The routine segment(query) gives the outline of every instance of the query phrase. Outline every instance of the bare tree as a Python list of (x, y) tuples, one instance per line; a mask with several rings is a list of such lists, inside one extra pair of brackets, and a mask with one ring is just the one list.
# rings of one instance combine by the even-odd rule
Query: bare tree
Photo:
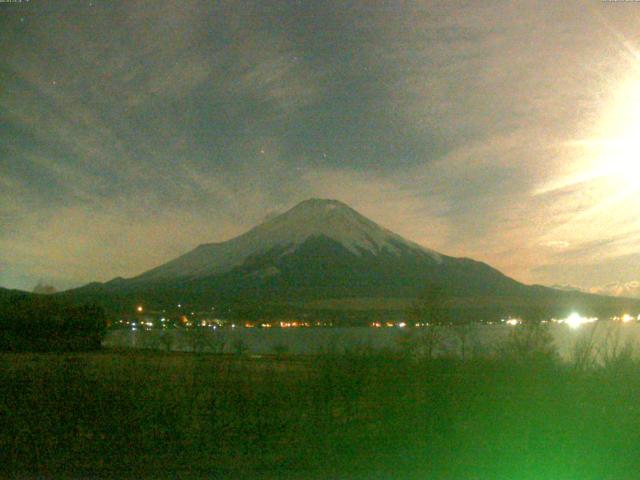
[(171, 329), (163, 329), (159, 336), (159, 340), (162, 345), (167, 352), (169, 352), (172, 350), (175, 343), (175, 332)]
[(430, 359), (434, 357), (436, 351), (442, 340), (442, 334), (441, 330), (443, 326), (448, 323), (449, 317), (447, 306), (447, 293), (442, 285), (433, 283), (426, 286), (415, 300), (411, 306), (409, 314), (409, 319), (412, 324), (417, 325), (421, 327), (420, 333), (415, 336), (412, 346), (416, 354)]
[(547, 325), (535, 322), (530, 322), (517, 326), (510, 332), (509, 336), (498, 348), (498, 353), (515, 363), (531, 364), (533, 362), (545, 362), (551, 360), (556, 360), (558, 353)]
[(215, 328), (217, 329), (207, 331), (204, 338), (207, 350), (213, 353), (223, 353), (227, 342), (227, 337), (225, 332), (220, 328)]
[(159, 335), (156, 330), (150, 329), (152, 330), (143, 330), (140, 332), (142, 335), (142, 347), (146, 349), (157, 350), (161, 347), (161, 340)]
[(185, 331), (187, 344), (190, 350), (195, 353), (202, 353), (207, 345), (206, 328), (197, 326), (188, 327)]
[(463, 362), (466, 360), (469, 344), (475, 337), (475, 325), (469, 322), (460, 322), (462, 323), (457, 323), (451, 327), (454, 334), (458, 341), (460, 349), (460, 357)]
[(239, 356), (243, 356), (248, 350), (248, 346), (246, 342), (241, 338), (238, 338), (234, 340), (233, 345), (233, 349), (235, 354)]

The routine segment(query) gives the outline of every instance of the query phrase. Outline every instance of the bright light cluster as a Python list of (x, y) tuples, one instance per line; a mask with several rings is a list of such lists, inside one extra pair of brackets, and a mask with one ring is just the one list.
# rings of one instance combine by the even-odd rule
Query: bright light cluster
[(585, 324), (592, 323), (598, 321), (598, 317), (584, 317), (579, 314), (574, 312), (565, 319), (559, 321), (558, 323), (564, 323), (568, 325), (571, 329), (576, 329)]
[(612, 321), (625, 323), (630, 323), (634, 321), (640, 321), (640, 316), (639, 314), (637, 318), (627, 313), (626, 313), (621, 316), (615, 316), (611, 317)]

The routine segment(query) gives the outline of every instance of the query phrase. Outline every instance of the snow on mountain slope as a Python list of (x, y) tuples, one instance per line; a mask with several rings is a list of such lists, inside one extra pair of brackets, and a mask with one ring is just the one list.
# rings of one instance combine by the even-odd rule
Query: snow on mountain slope
[(288, 211), (257, 226), (244, 234), (225, 242), (219, 243), (204, 244), (184, 255), (140, 275), (135, 280), (158, 280), (177, 277), (198, 277), (225, 272), (242, 263), (247, 257), (266, 252), (275, 247), (286, 247), (288, 252), (292, 252), (309, 238), (322, 235), (338, 242), (354, 254), (359, 255), (363, 252), (370, 252), (375, 255), (383, 251), (393, 254), (400, 254), (402, 250), (410, 250), (419, 255), (429, 255), (436, 263), (441, 261), (440, 254), (409, 241), (371, 221), (343, 203), (336, 200), (310, 199), (300, 203)]

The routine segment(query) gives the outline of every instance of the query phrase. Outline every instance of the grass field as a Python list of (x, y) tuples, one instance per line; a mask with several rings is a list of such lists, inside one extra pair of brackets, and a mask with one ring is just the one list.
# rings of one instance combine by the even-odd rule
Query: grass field
[(514, 342), (492, 354), (465, 360), (415, 358), (407, 355), (361, 350), (338, 355), (254, 358), (135, 351), (70, 354), (0, 354), (0, 477), (105, 478), (365, 478), (504, 479), (636, 479), (640, 470), (640, 364), (628, 349), (616, 353), (598, 366), (582, 359), (562, 364), (549, 349)]

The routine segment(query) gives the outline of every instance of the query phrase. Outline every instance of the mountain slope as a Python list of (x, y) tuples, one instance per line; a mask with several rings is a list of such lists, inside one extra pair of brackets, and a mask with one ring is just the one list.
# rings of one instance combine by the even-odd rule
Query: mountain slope
[(373, 222), (339, 201), (311, 199), (229, 241), (202, 245), (175, 259), (130, 279), (118, 278), (104, 284), (94, 283), (64, 294), (112, 302), (127, 308), (136, 302), (168, 306), (184, 303), (205, 307), (216, 304), (266, 305), (318, 305), (328, 302), (336, 305), (336, 300), (359, 299), (360, 305), (381, 305), (380, 299), (395, 299), (394, 308), (407, 308), (431, 286), (438, 285), (450, 308), (469, 318), (490, 318), (507, 315), (559, 315), (576, 308), (599, 315), (614, 313), (640, 304), (626, 299), (615, 299), (521, 284), (486, 264), (469, 259), (446, 256), (407, 240)]
[(249, 257), (281, 248), (283, 254), (293, 251), (310, 238), (323, 236), (339, 243), (352, 253), (359, 254), (366, 252), (377, 253), (383, 252), (398, 253), (402, 249), (407, 248), (421, 255), (428, 255), (435, 261), (439, 261), (441, 255), (408, 241), (388, 230), (381, 227), (341, 202), (334, 200), (310, 199), (299, 204), (285, 213), (261, 224), (242, 235), (226, 242), (200, 245), (190, 252), (132, 279), (138, 281), (170, 279), (177, 277), (202, 277), (224, 272), (243, 263)]
[(1, 287), (0, 288), (0, 301), (3, 301), (12, 297), (25, 297), (32, 296), (31, 292), (21, 291), (23, 290), (8, 289)]

